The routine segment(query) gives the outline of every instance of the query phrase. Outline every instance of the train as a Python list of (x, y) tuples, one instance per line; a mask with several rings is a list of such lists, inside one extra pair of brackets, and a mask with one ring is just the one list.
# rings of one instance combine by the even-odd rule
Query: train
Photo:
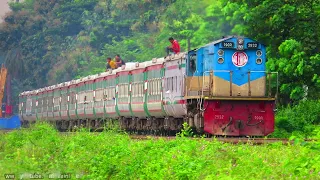
[(276, 110), (276, 100), (278, 88), (278, 73), (266, 71), (266, 48), (264, 44), (247, 37), (239, 36), (226, 36), (198, 48), (142, 62), (129, 62), (116, 69), (110, 69), (105, 72), (35, 90), (19, 93), (19, 114), (22, 126), (26, 126), (37, 121), (48, 121), (54, 123), (59, 130), (67, 130), (81, 125), (92, 128), (100, 128), (104, 122), (116, 120), (121, 129), (132, 131), (180, 131), (185, 122), (198, 133), (221, 136), (266, 136), (274, 132), (274, 117)]

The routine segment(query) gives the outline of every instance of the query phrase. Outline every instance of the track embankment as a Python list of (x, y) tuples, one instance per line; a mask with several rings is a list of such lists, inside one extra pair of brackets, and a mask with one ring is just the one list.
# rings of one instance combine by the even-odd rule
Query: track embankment
[[(294, 144), (294, 140), (290, 140), (285, 138), (260, 138), (240, 137), (209, 137), (211, 138), (206, 137), (200, 138), (202, 137), (186, 137), (193, 140), (195, 140), (218, 141), (223, 143), (236, 144), (247, 144), (258, 145), (275, 143), (279, 143), (279, 142), (285, 145), (292, 144), (290, 145)], [(142, 135), (132, 134), (128, 136), (134, 140), (169, 140), (175, 140), (180, 137), (172, 136), (167, 136), (147, 135)], [(8, 133), (17, 130), (9, 130), (1, 129), (0, 131), (0, 135)], [(75, 135), (76, 132), (60, 132), (60, 134), (69, 136), (70, 135)], [(318, 139), (304, 139), (305, 142), (320, 142), (320, 140)], [(90, 132), (97, 135), (101, 132)]]
[[(250, 144), (259, 145), (264, 144), (277, 143), (279, 142), (285, 145), (288, 144), (293, 144), (294, 142), (295, 141), (283, 138), (250, 138), (226, 137), (222, 137), (202, 138), (198, 138), (190, 137), (190, 139), (198, 140), (202, 140), (203, 139), (208, 141), (212, 141), (216, 140), (220, 142), (234, 144)], [(130, 138), (136, 140), (152, 140), (150, 139), (159, 140), (161, 139), (166, 140), (174, 140), (178, 137), (172, 136), (154, 136), (136, 135), (130, 135)], [(314, 141), (318, 141), (320, 140), (310, 139), (306, 139), (303, 141), (310, 142)]]

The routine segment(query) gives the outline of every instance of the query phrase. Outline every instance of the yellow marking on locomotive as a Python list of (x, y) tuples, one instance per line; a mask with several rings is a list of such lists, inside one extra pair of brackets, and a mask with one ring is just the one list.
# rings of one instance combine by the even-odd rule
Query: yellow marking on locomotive
[(231, 97), (233, 96), (226, 97), (220, 96), (222, 97), (212, 96), (214, 97), (203, 96), (205, 97), (197, 96), (187, 96), (183, 98), (186, 99), (198, 99), (202, 98), (208, 100), (243, 100), (260, 101), (273, 101), (276, 99), (272, 97)]
[(230, 95), (234, 97), (243, 96), (260, 97), (265, 96), (266, 92), (266, 77), (264, 76), (260, 78), (240, 86), (237, 85), (223, 79), (216, 76), (215, 77), (214, 75), (212, 85), (213, 83), (212, 92), (212, 96), (230, 96)]
[(237, 85), (216, 76), (206, 76), (204, 77), (186, 77), (186, 88), (185, 95), (186, 97), (197, 96), (225, 96), (240, 97), (244, 96), (255, 97), (264, 97), (266, 94), (266, 78), (265, 76), (240, 86)]

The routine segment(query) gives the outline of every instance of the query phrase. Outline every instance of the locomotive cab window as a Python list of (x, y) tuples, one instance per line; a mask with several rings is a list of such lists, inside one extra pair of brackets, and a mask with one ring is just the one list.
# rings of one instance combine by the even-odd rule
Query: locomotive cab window
[(196, 69), (196, 65), (197, 57), (196, 52), (193, 52), (189, 54), (188, 69), (188, 76), (193, 76), (194, 72), (195, 74)]

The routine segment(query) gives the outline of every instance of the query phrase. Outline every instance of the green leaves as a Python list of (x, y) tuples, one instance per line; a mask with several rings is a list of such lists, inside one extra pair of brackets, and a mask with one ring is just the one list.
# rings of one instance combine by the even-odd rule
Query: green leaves
[(177, 133), (176, 136), (179, 137), (192, 137), (193, 135), (192, 128), (185, 122), (183, 125), (183, 129), (182, 127), (181, 132)]
[(283, 42), (279, 47), (279, 54), (281, 58), (277, 59), (273, 57), (267, 64), (268, 68), (273, 71), (277, 71), (280, 73), (280, 77), (281, 93), (289, 98), (295, 102), (297, 102), (302, 99), (306, 97), (314, 97), (315, 89), (320, 88), (317, 84), (317, 76), (315, 76), (319, 71), (319, 63), (318, 56), (310, 57), (303, 51), (303, 47), (301, 43), (294, 39), (290, 39)]
[(302, 44), (297, 41), (293, 39), (292, 39), (284, 41), (278, 48), (279, 50), (280, 55), (281, 55), (286, 58), (289, 58), (296, 54), (302, 50)]
[[(320, 101), (319, 100), (315, 101), (302, 101), (297, 105), (293, 107), (282, 108), (277, 114), (276, 119), (276, 132), (285, 131), (279, 134), (276, 133), (278, 137), (282, 137), (287, 133), (289, 134), (293, 133), (297, 133), (301, 134), (305, 137), (309, 137), (313, 136), (313, 131), (319, 126), (320, 122)], [(287, 85), (283, 86), (283, 88), (291, 88), (291, 95), (293, 98), (297, 96), (301, 96), (300, 92), (303, 94), (305, 90), (304, 87), (297, 87), (293, 88)]]

